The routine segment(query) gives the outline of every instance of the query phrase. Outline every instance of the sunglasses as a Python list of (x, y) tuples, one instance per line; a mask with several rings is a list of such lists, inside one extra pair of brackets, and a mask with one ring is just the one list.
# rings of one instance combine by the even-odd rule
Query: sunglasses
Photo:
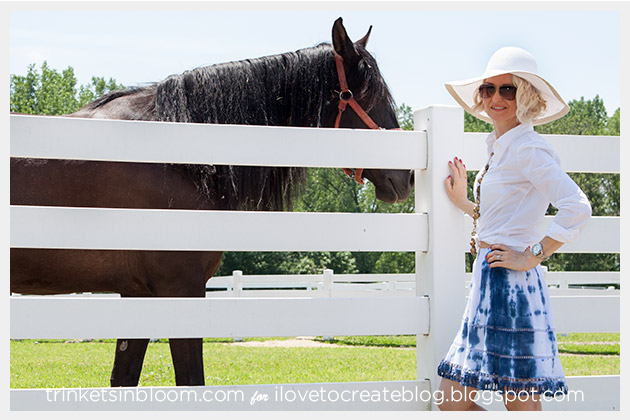
[[(517, 87), (510, 85), (503, 85), (498, 88), (500, 96), (506, 100), (511, 101), (515, 100)], [(496, 86), (489, 84), (481, 84), (478, 89), (480, 95), (482, 99), (487, 99), (493, 97), (496, 92)]]

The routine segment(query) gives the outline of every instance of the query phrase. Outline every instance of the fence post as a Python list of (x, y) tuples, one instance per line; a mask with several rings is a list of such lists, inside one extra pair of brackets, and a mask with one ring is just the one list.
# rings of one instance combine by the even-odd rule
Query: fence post
[(239, 270), (234, 270), (233, 273), (233, 296), (235, 297), (239, 297), (241, 296), (242, 288), (243, 288), (242, 283), (242, 278), (243, 272)]
[[(438, 388), (440, 379), (437, 375), (437, 366), (452, 342), (458, 330), (465, 305), (465, 257), (463, 240), (464, 218), (461, 211), (451, 203), (445, 191), (444, 182), (449, 174), (448, 164), (455, 156), (463, 158), (463, 111), (460, 107), (444, 106), (432, 106), (414, 112), (415, 130), (427, 131), (427, 170), (416, 170), (415, 180), (415, 212), (428, 213), (428, 252), (416, 252), (416, 292), (418, 296), (429, 296), (430, 308), (430, 334), (417, 336), (417, 380), (430, 379), (432, 393)], [(433, 403), (432, 408), (437, 409)]]
[[(243, 272), (240, 270), (234, 270), (232, 274), (232, 279), (233, 297), (241, 297), (242, 292), (243, 288), (242, 280)], [(244, 337), (237, 336), (233, 337), (233, 342), (240, 342), (244, 341), (243, 338)]]
[[(323, 272), (323, 279), (322, 292), (324, 296), (328, 298), (332, 297), (332, 293), (333, 277), (334, 271), (330, 269), (324, 269)], [(331, 335), (326, 335), (322, 337), (324, 341), (332, 341), (335, 337)]]
[(322, 291), (324, 296), (327, 297), (331, 297), (332, 295), (333, 272), (334, 271), (330, 269), (326, 269), (324, 270), (323, 271), (323, 284)]

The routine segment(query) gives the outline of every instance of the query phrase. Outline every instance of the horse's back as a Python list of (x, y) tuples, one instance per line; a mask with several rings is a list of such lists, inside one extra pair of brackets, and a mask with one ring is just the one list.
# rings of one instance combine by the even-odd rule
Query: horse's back
[(179, 192), (182, 187), (168, 165), (119, 162), (43, 159), (11, 158), (10, 171), (10, 205), (24, 205), (113, 208), (167, 208), (177, 202), (180, 207), (185, 207), (187, 196)]
[(66, 115), (68, 117), (106, 119), (135, 120), (146, 120), (151, 121), (156, 119), (155, 108), (155, 100), (156, 90), (155, 86), (141, 88), (135, 88), (110, 92), (93, 101), (74, 113)]
[[(27, 294), (54, 294), (90, 291), (119, 293), (125, 296), (203, 296), (205, 289), (205, 281), (215, 273), (221, 260), (221, 252), (183, 253), (179, 252), (33, 249), (13, 248), (10, 257), (11, 292)], [(196, 186), (186, 178), (186, 172), (176, 165), (122, 162), (11, 158), (10, 167), (10, 205), (118, 208), (193, 209), (216, 209), (216, 204), (211, 200), (201, 200)], [(142, 90), (126, 95), (113, 95), (99, 106), (87, 106), (68, 117), (118, 119), (151, 119), (150, 107), (151, 90)]]

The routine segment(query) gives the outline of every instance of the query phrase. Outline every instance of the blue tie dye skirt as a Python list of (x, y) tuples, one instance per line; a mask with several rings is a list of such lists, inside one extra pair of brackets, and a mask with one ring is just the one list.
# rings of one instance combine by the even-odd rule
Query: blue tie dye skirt
[(485, 258), (490, 249), (482, 247), (475, 261), (468, 301), (459, 330), (452, 345), (438, 367), (438, 375), (457, 382), (464, 386), (485, 390), (541, 393), (547, 395), (568, 392), (558, 352), (552, 310), (544, 275), (540, 265), (526, 272), (497, 268), (490, 268)]

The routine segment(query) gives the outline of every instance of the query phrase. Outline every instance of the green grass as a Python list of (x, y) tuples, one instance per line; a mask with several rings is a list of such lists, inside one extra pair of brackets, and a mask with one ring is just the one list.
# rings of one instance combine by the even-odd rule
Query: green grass
[(620, 356), (615, 357), (594, 355), (585, 356), (567, 355), (562, 355), (562, 352), (560, 358), (566, 376), (580, 376), (603, 375), (620, 375)]
[(11, 341), (10, 352), (10, 388), (48, 388), (71, 387), (98, 387), (107, 386), (113, 362), (115, 343), (68, 343), (58, 342), (38, 343), (32, 340)]
[[(206, 385), (337, 382), (407, 380), (416, 379), (416, 353), (410, 350), (391, 348), (355, 348), (351, 347), (325, 348), (243, 347), (207, 342), (204, 346), (204, 358)], [(35, 344), (32, 340), (11, 342), (11, 388), (108, 387), (115, 346), (115, 342), (97, 342), (75, 343), (52, 342)], [(140, 386), (174, 386), (174, 375), (168, 343), (163, 342), (149, 343), (140, 382)]]
[(557, 335), (557, 339), (559, 343), (564, 342), (614, 342), (619, 343), (620, 339), (620, 333), (571, 333), (566, 335)]
[(608, 355), (620, 355), (620, 344), (592, 344), (570, 343), (559, 343), (558, 348), (560, 353), (579, 354)]
[[(342, 345), (338, 347), (296, 348), (272, 347), (244, 347), (227, 345), (232, 339), (204, 339), (204, 360), (206, 385), (219, 385), (375, 381), (414, 380), (416, 376), (415, 336), (380, 336), (376, 337), (337, 337), (329, 341)], [(108, 387), (115, 347), (115, 339), (66, 344), (64, 340), (24, 340), (10, 342), (10, 388)], [(619, 334), (571, 334), (558, 337), (561, 360), (566, 376), (601, 375), (618, 375), (620, 371), (620, 359)], [(164, 340), (149, 344), (140, 381), (141, 386), (174, 386), (174, 375), (168, 343)], [(278, 340), (278, 338), (246, 339), (244, 341)]]

